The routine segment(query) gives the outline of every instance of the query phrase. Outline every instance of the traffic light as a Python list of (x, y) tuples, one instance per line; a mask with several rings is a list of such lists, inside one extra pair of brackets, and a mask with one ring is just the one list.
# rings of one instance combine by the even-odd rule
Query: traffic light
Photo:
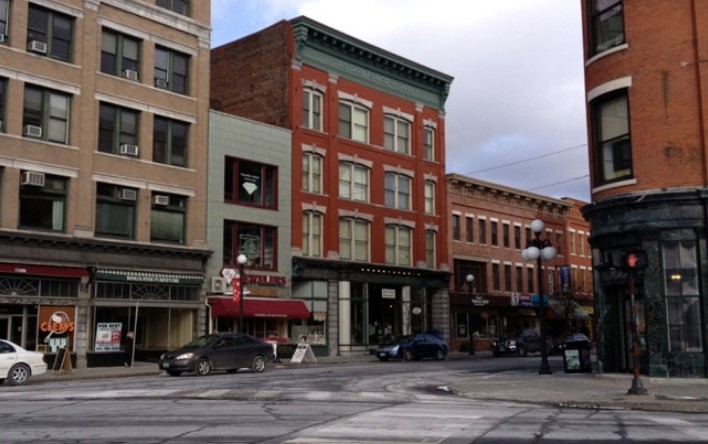
[(626, 253), (624, 257), (623, 264), (626, 268), (631, 269), (643, 269), (647, 267), (647, 256), (645, 251), (639, 250), (637, 251), (630, 251)]

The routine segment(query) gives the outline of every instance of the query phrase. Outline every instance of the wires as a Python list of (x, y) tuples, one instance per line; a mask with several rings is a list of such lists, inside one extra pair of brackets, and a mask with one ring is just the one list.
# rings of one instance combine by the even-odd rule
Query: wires
[(532, 161), (548, 157), (570, 151), (585, 147), (588, 145), (586, 144), (581, 144), (545, 154), (517, 161), (499, 165), (483, 169), (470, 172), (464, 175), (471, 175), (499, 169), (520, 164), (530, 161)]

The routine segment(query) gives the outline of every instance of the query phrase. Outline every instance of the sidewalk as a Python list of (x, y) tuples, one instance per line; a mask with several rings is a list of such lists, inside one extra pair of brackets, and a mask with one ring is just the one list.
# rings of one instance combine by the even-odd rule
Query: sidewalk
[[(624, 374), (564, 373), (562, 365), (557, 369), (557, 362), (551, 362), (552, 375), (539, 375), (535, 372), (521, 371), (503, 372), (489, 375), (471, 373), (467, 376), (459, 378), (448, 387), (452, 392), (471, 399), (534, 403), (570, 407), (708, 413), (708, 379), (672, 379), (641, 377), (641, 381), (649, 393), (645, 395), (630, 395), (626, 392), (632, 385), (633, 375)], [(75, 369), (71, 371), (51, 372), (35, 377), (33, 381), (56, 381), (98, 379), (138, 376), (156, 376), (161, 374), (155, 362), (136, 362), (133, 367), (106, 367)], [(291, 364), (288, 359), (272, 366), (309, 366), (342, 365), (349, 363), (378, 362), (372, 355), (351, 357), (318, 357), (316, 363)], [(474, 371), (474, 362), (492, 356), (480, 351), (475, 357), (460, 353), (450, 353), (449, 359), (470, 361), (470, 370)]]

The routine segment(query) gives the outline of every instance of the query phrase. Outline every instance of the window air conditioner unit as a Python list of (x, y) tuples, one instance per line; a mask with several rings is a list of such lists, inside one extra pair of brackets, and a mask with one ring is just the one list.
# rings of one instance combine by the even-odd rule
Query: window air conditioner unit
[(133, 189), (123, 188), (124, 189), (120, 189), (118, 195), (119, 199), (129, 201), (135, 201), (137, 198), (137, 191)]
[(169, 196), (163, 195), (154, 195), (153, 198), (153, 203), (156, 205), (168, 205), (169, 203)]
[(33, 40), (28, 43), (28, 49), (29, 51), (43, 54), (46, 54), (47, 50), (47, 44), (44, 42), (39, 41), (35, 40)]
[(31, 125), (25, 125), (23, 129), (23, 135), (26, 136), (40, 138), (42, 137), (42, 128), (41, 126)]
[(139, 147), (137, 145), (131, 144), (121, 144), (119, 148), (119, 151), (121, 155), (137, 156), (139, 151)]
[(156, 88), (167, 89), (168, 85), (168, 83), (166, 80), (157, 78), (155, 80), (155, 86), (158, 87)]
[(45, 175), (44, 173), (29, 171), (24, 171), (21, 176), (21, 185), (35, 186), (39, 187), (43, 187), (45, 184)]
[(223, 294), (226, 293), (227, 289), (227, 285), (225, 279), (220, 277), (212, 277), (211, 279), (210, 292), (213, 293)]
[(124, 75), (127, 79), (136, 81), (139, 80), (138, 76), (138, 72), (133, 70), (124, 70)]

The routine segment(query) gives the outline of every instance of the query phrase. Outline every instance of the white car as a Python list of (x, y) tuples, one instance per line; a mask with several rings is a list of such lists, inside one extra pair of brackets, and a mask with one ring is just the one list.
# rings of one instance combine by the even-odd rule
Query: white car
[(40, 375), (47, 372), (47, 364), (44, 360), (44, 354), (39, 352), (29, 351), (7, 340), (0, 339), (0, 385), (6, 378), (11, 385), (22, 385), (26, 383), (32, 375)]

